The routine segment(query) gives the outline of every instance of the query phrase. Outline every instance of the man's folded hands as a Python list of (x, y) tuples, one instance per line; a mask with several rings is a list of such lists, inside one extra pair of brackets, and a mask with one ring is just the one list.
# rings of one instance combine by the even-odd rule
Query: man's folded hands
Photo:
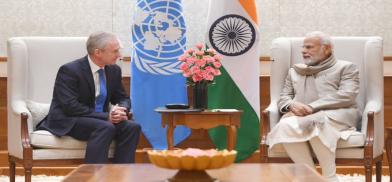
[(306, 116), (313, 113), (313, 109), (308, 105), (304, 104), (303, 103), (294, 101), (293, 104), (292, 102), (288, 108), (289, 110), (290, 111), (296, 115), (297, 116)]
[(109, 120), (113, 123), (118, 123), (120, 122), (128, 119), (127, 112), (127, 108), (116, 105), (114, 105), (109, 115)]

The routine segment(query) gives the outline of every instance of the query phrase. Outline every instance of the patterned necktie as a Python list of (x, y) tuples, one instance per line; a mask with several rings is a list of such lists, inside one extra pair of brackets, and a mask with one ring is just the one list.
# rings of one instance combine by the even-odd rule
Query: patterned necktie
[(98, 69), (99, 77), (99, 82), (100, 88), (98, 97), (96, 99), (95, 111), (98, 112), (103, 112), (104, 110), (104, 106), (107, 94), (105, 78), (104, 73), (104, 69), (100, 69), (99, 71)]

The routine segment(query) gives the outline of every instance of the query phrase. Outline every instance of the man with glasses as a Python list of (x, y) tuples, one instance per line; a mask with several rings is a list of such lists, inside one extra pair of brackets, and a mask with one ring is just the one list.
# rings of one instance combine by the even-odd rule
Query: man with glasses
[(282, 145), (289, 156), (295, 163), (304, 163), (314, 168), (314, 164), (311, 153), (313, 151), (317, 158), (322, 169), (322, 173), (327, 181), (338, 181), (336, 174), (335, 154), (337, 143), (340, 138), (347, 139), (350, 133), (356, 130), (355, 128), (360, 117), (356, 101), (356, 97), (359, 92), (359, 72), (356, 65), (347, 61), (339, 60), (334, 56), (331, 38), (323, 32), (311, 32), (304, 38), (302, 53), (303, 59), (303, 63), (293, 65), (288, 73), (278, 101), (278, 108), (283, 115), (280, 121), (270, 132), (267, 137), (268, 142), (271, 150), (277, 145)]

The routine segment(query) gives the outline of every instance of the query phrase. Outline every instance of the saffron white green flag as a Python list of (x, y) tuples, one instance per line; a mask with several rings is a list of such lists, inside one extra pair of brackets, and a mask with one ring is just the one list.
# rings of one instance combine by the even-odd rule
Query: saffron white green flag
[[(222, 57), (222, 61), (221, 76), (216, 77), (216, 84), (209, 87), (208, 100), (209, 109), (223, 108), (232, 109), (239, 109), (244, 111), (241, 117), (241, 124), (238, 130), (236, 147), (237, 153), (237, 162), (247, 158), (257, 150), (259, 146), (259, 134), (260, 110), (259, 87), (259, 33), (256, 6), (254, 0), (211, 0), (209, 5), (208, 26), (207, 38), (209, 46), (214, 48)], [(226, 130), (223, 126), (209, 130), (209, 134), (212, 140), (219, 149), (223, 149), (227, 147), (226, 136)]]

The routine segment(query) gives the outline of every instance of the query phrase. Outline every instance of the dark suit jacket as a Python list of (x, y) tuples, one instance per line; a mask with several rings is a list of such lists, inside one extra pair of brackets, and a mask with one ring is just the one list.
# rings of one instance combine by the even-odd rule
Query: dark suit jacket
[(125, 92), (121, 82), (122, 76), (120, 67), (117, 65), (113, 65), (105, 66), (107, 93), (107, 97), (105, 103), (104, 112), (100, 113), (95, 112), (95, 87), (91, 69), (88, 60), (87, 56), (61, 66), (58, 71), (56, 78), (50, 109), (47, 117), (40, 122), (37, 128), (47, 130), (58, 136), (62, 136), (67, 134), (71, 130), (74, 125), (76, 120), (81, 117), (90, 117), (104, 120), (108, 120), (109, 113), (108, 112), (108, 106), (109, 102), (113, 104), (118, 104), (129, 109), (130, 107), (130, 99)]

